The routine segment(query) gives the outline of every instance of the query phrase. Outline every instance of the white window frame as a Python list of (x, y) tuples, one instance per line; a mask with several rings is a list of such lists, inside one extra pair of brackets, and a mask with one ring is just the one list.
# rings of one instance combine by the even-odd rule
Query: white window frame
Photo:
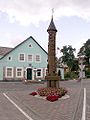
[(44, 76), (48, 75), (46, 74), (48, 71), (47, 72), (48, 68), (45, 68), (45, 72)]
[[(35, 57), (35, 61), (36, 63), (40, 63), (41, 61), (41, 55), (40, 54), (36, 54)], [(39, 56), (40, 58), (40, 60), (38, 61), (36, 60), (36, 56)]]
[[(10, 78), (12, 78), (13, 77), (13, 67), (6, 67), (5, 77)], [(7, 75), (8, 69), (8, 68), (12, 69), (11, 75), (12, 74), (11, 76), (9, 76)]]
[[(17, 67), (16, 70), (16, 77), (18, 78), (23, 77), (23, 68), (21, 67)], [(21, 69), (21, 76), (18, 76), (17, 71), (17, 69)]]
[(37, 71), (40, 69), (41, 71), (41, 76), (37, 76), (39, 75), (37, 73), (39, 72), (36, 72), (36, 78), (40, 78), (43, 77), (43, 69), (42, 68), (37, 68)]
[[(19, 53), (19, 54), (18, 58), (20, 62), (24, 62), (25, 60), (25, 54), (23, 53)], [(20, 55), (23, 54), (24, 56), (24, 60), (20, 60)]]
[[(33, 62), (33, 54), (28, 54), (27, 56), (27, 60), (28, 62)], [(30, 61), (28, 58), (29, 55), (32, 55), (32, 60)]]

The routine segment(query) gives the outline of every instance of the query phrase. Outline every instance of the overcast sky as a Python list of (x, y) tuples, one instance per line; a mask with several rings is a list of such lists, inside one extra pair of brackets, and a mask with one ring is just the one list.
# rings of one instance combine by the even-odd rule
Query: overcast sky
[[(14, 47), (21, 42), (31, 36), (47, 51), (48, 37), (47, 29), (51, 20), (52, 10), (53, 7), (54, 9), (54, 15), (53, 13), (54, 18), (54, 22), (57, 29), (58, 30), (56, 38), (56, 45), (61, 48), (65, 45), (72, 45), (73, 48), (76, 48), (77, 51), (75, 52), (77, 53), (79, 49), (90, 37), (90, 0), (0, 0), (0, 46), (9, 47)], [(60, 54), (59, 52), (58, 55)]]

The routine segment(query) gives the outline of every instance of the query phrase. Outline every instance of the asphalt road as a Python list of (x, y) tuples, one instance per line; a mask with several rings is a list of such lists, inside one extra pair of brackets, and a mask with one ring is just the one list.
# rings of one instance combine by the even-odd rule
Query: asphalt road
[(90, 120), (90, 80), (85, 80), (87, 81), (83, 81), (83, 87), (86, 88), (86, 120)]

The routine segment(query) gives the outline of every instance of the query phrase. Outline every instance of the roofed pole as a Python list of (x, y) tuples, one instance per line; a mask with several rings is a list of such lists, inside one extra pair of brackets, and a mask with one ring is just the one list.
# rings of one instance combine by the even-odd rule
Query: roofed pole
[(57, 87), (58, 89), (59, 85), (60, 76), (58, 76), (56, 70), (57, 72), (56, 68), (57, 70), (56, 65), (56, 34), (57, 30), (54, 24), (53, 19), (53, 14), (52, 12), (52, 16), (50, 24), (47, 30), (48, 34), (49, 34), (48, 39), (48, 73), (46, 77), (45, 78), (47, 81), (47, 87)]

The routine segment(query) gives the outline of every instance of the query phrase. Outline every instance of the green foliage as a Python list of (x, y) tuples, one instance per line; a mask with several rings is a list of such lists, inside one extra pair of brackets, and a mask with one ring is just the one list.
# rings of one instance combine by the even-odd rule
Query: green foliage
[(87, 43), (83, 43), (85, 44), (81, 47), (79, 53), (78, 51), (78, 56), (80, 56), (84, 55), (85, 57), (85, 65), (89, 66), (90, 53), (90, 39), (89, 39), (85, 42)]
[(88, 78), (90, 78), (90, 69), (86, 70), (85, 71), (85, 76)]
[(61, 51), (63, 54), (60, 59), (62, 60), (62, 63), (66, 64), (69, 68), (70, 72), (74, 63), (75, 55), (74, 57), (75, 48), (71, 48), (73, 47), (69, 45), (67, 46), (63, 46), (63, 50), (62, 48)]
[(65, 72), (64, 74), (64, 78), (67, 80), (70, 79), (70, 72)]
[(78, 57), (79, 56), (85, 55), (85, 48), (86, 47), (82, 46), (79, 51), (78, 53)]
[(74, 61), (73, 59), (73, 63), (72, 66), (71, 71), (78, 71), (79, 67), (78, 62), (79, 61), (75, 59)]
[(85, 49), (85, 53), (84, 51), (85, 55), (85, 56), (90, 57), (90, 39), (88, 39), (84, 45)]
[(67, 80), (74, 79), (78, 78), (78, 72), (66, 72), (64, 75), (65, 79)]

